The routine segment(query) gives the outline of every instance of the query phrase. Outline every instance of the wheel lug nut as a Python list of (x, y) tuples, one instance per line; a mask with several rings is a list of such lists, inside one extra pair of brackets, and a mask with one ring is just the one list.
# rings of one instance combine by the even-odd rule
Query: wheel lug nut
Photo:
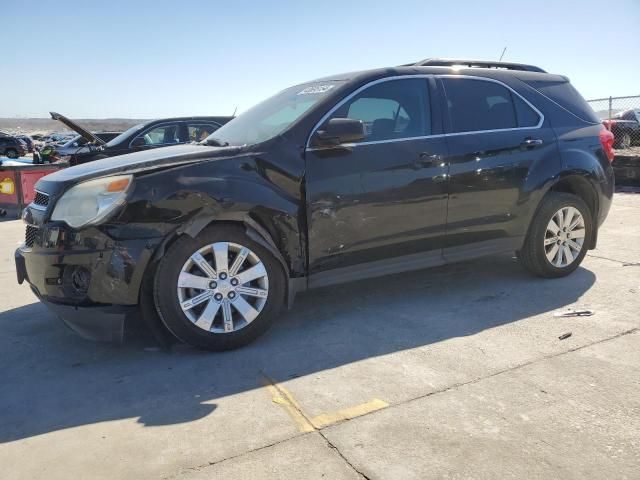
[(229, 292), (228, 297), (231, 299), (235, 298), (236, 295), (235, 292), (231, 291), (233, 292)]
[(224, 272), (223, 272), (219, 274), (219, 278), (222, 280), (225, 280), (227, 278), (227, 274)]
[(218, 288), (217, 287), (217, 282), (215, 281), (211, 281), (209, 284), (209, 288), (212, 289)]
[(230, 282), (232, 286), (237, 286), (239, 282), (238, 281), (236, 278), (232, 278)]
[(215, 300), (220, 301), (223, 299), (223, 295), (220, 293), (216, 293), (214, 296)]

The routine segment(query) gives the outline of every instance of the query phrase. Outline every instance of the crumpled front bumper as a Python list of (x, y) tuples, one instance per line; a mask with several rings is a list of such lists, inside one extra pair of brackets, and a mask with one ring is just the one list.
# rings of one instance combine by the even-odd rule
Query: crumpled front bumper
[(124, 240), (116, 241), (96, 228), (74, 233), (60, 226), (45, 225), (38, 228), (37, 237), (19, 247), (15, 253), (15, 260), (18, 283), (28, 282), (33, 292), (44, 305), (70, 328), (85, 338), (100, 341), (120, 342), (124, 340), (126, 325), (139, 315), (139, 292), (146, 268), (160, 239)]
[(43, 304), (68, 327), (82, 337), (89, 340), (117, 343), (123, 343), (125, 336), (125, 325), (139, 315), (138, 308), (134, 306), (110, 305), (96, 305), (86, 307), (54, 303), (41, 297), (32, 286), (33, 291)]

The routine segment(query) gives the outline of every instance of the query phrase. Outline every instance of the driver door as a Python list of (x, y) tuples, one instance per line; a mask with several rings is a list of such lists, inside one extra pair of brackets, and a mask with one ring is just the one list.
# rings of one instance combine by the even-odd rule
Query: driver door
[(318, 286), (414, 268), (420, 268), (443, 263), (441, 252), (444, 240), (447, 202), (446, 181), (447, 167), (443, 160), (447, 154), (447, 148), (431, 106), (437, 109), (437, 102), (430, 102), (429, 80), (424, 77), (388, 78), (359, 90), (339, 103), (318, 130), (332, 118), (351, 118), (363, 121), (366, 129), (365, 139), (356, 143), (331, 147), (311, 148), (306, 149), (308, 238), (310, 285)]

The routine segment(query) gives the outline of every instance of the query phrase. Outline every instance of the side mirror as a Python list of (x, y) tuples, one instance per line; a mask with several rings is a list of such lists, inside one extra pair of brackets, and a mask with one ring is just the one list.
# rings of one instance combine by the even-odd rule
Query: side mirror
[(323, 125), (314, 135), (314, 142), (316, 146), (330, 147), (346, 143), (351, 143), (360, 141), (364, 139), (366, 134), (364, 123), (360, 120), (348, 118), (333, 118)]
[(145, 145), (146, 144), (144, 138), (142, 137), (136, 137), (131, 144), (132, 147), (140, 147)]

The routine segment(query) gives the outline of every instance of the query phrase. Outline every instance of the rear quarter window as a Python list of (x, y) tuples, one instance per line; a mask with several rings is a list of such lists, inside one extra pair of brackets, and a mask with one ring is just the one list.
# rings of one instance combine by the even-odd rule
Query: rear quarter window
[(525, 83), (532, 87), (547, 97), (554, 102), (570, 112), (583, 121), (596, 124), (601, 123), (593, 110), (576, 89), (567, 81), (539, 80), (526, 80)]

